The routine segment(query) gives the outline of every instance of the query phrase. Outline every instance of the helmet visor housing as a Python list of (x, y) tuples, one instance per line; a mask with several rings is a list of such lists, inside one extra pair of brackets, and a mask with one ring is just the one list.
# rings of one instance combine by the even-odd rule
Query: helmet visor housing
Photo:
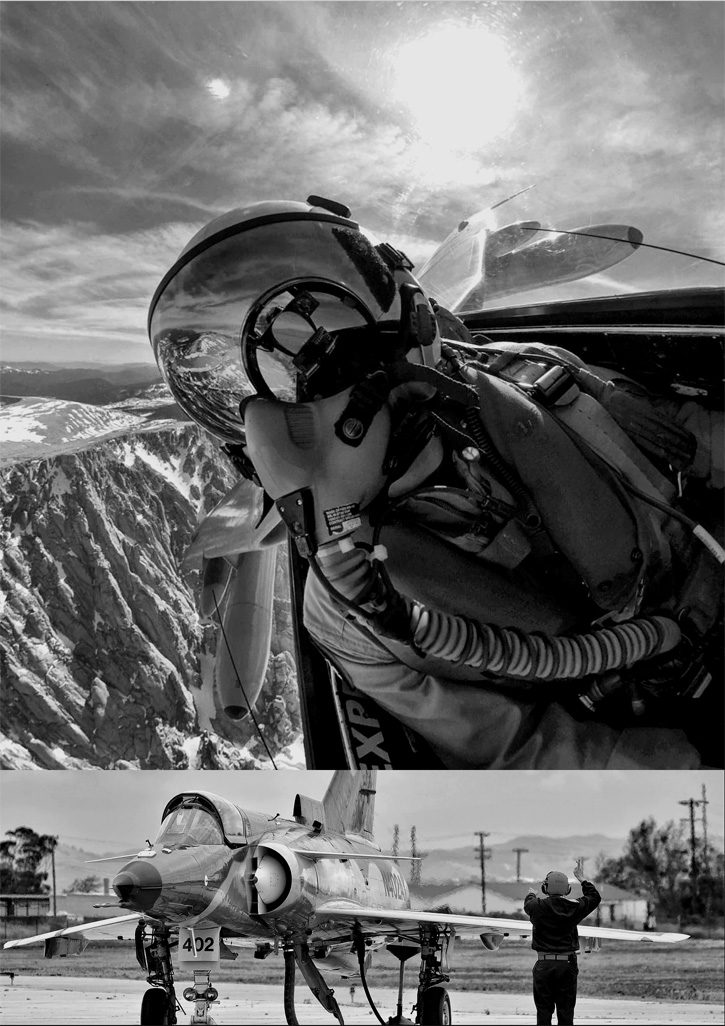
[(218, 231), (200, 232), (162, 281), (151, 304), (149, 336), (161, 371), (177, 402), (190, 417), (224, 442), (243, 445), (244, 432), (239, 410), (240, 400), (255, 393), (291, 401), (333, 394), (348, 386), (351, 373), (359, 376), (361, 363), (368, 369), (380, 361), (380, 326), (387, 322), (395, 328), (401, 312), (395, 278), (376, 248), (377, 242), (352, 221), (298, 204), (262, 204), (222, 218)]

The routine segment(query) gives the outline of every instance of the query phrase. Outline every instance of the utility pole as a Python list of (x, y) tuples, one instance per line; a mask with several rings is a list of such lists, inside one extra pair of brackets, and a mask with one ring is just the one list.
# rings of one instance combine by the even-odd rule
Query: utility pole
[(517, 857), (516, 864), (516, 881), (519, 882), (521, 881), (521, 856), (523, 853), (527, 853), (530, 849), (520, 848), (515, 848), (511, 850), (516, 853)]
[(479, 848), (473, 850), (479, 854), (481, 875), (482, 912), (485, 916), (486, 913), (486, 893), (485, 860), (491, 857), (491, 852), (485, 850), (485, 838), (489, 836), (490, 832), (479, 831), (474, 834), (479, 837)]
[[(690, 838), (690, 844), (691, 864), (690, 869), (694, 894), (698, 872), (698, 864), (696, 848), (695, 809), (701, 802), (692, 798), (679, 801), (679, 805), (689, 806)], [(688, 821), (684, 818), (683, 822)]]
[(414, 824), (411, 828), (411, 857), (417, 860), (412, 862), (410, 881), (411, 886), (415, 887), (420, 885), (421, 875), (421, 862), (417, 859), (418, 853), (416, 841), (416, 828)]
[(56, 874), (55, 851), (57, 844), (57, 840), (53, 845), (51, 852), (52, 881), (53, 897), (53, 917), (57, 916), (57, 895)]
[(706, 809), (708, 802), (706, 798), (706, 787), (703, 782), (701, 789), (702, 798), (700, 803), (702, 807), (702, 813), (701, 818), (702, 822), (703, 842), (703, 855), (702, 855), (704, 871), (708, 876), (710, 871), (709, 864), (709, 854), (707, 830), (707, 816)]

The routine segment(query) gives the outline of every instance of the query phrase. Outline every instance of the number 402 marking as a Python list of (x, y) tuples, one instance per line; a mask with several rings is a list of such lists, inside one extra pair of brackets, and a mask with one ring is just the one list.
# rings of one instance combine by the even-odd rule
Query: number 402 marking
[(220, 928), (206, 928), (195, 930), (190, 928), (180, 927), (178, 955), (179, 961), (188, 965), (202, 962), (206, 965), (218, 962), (220, 955)]
[(186, 940), (181, 947), (185, 950), (192, 952), (194, 949), (199, 952), (203, 951), (212, 952), (214, 949), (214, 937), (208, 937), (204, 938), (198, 937), (194, 937), (194, 944), (192, 944), (192, 938), (188, 936)]

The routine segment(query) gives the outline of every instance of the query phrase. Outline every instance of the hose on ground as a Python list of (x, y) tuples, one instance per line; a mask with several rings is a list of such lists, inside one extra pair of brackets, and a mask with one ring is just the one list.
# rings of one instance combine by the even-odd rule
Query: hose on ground
[(294, 1003), (296, 965), (294, 952), (294, 948), (284, 948), (284, 1010), (287, 1026), (299, 1026)]

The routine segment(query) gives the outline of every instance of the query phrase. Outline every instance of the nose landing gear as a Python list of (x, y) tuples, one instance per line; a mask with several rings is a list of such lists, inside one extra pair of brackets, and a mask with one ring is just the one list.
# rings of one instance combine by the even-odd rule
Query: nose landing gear
[(159, 928), (141, 919), (136, 927), (135, 938), (137, 962), (147, 974), (147, 982), (152, 985), (145, 993), (142, 1001), (140, 1020), (141, 1026), (177, 1026), (177, 1012), (182, 1010), (176, 998), (173, 982), (173, 974), (168, 929)]
[[(141, 919), (136, 928), (135, 938), (137, 962), (147, 974), (147, 982), (152, 985), (145, 993), (142, 1001), (140, 1019), (141, 1026), (177, 1026), (177, 1012), (184, 1012), (175, 994), (169, 930)], [(215, 1026), (209, 1013), (210, 1007), (219, 997), (217, 989), (211, 985), (211, 971), (207, 969), (193, 971), (194, 979), (193, 986), (186, 988), (183, 993), (184, 1000), (195, 1003), (189, 1022), (195, 1025)]]
[(218, 999), (218, 992), (215, 987), (211, 986), (211, 970), (194, 970), (194, 985), (185, 989), (183, 993), (185, 1000), (194, 1002), (194, 1009), (189, 1020), (191, 1024), (215, 1024), (209, 1013), (212, 1003)]

